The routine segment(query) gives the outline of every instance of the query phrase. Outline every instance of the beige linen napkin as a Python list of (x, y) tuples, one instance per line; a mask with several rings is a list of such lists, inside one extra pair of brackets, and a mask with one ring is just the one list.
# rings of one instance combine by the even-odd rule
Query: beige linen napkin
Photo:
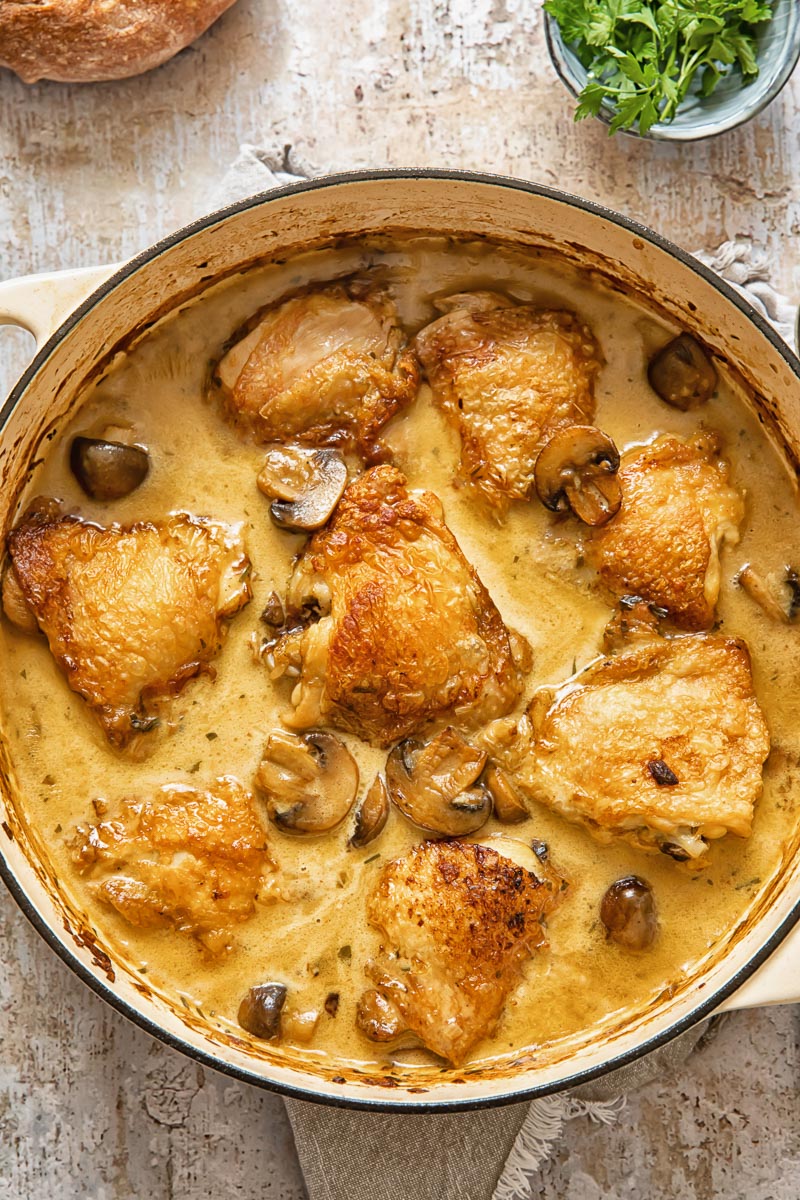
[(403, 1115), (348, 1111), (289, 1099), (285, 1101), (310, 1200), (529, 1200), (534, 1176), (561, 1136), (565, 1122), (583, 1116), (605, 1123), (614, 1121), (624, 1104), (621, 1094), (652, 1081), (681, 1064), (706, 1035), (710, 1023), (706, 1020), (650, 1055), (577, 1090), (503, 1108), (444, 1114)]
[[(285, 1100), (310, 1200), (528, 1200), (532, 1195), (536, 1173), (561, 1136), (565, 1122), (583, 1116), (607, 1123), (614, 1121), (624, 1103), (623, 1094), (649, 1082), (681, 1064), (707, 1034), (710, 1022), (703, 1022), (644, 1059), (571, 1092), (506, 1107), (448, 1114), (386, 1114), (345, 1110), (289, 1099)], [(724, 243), (715, 253), (696, 252), (696, 256), (728, 280), (791, 342), (795, 309), (768, 284), (768, 260), (748, 240)], [(252, 194), (317, 174), (287, 145), (278, 153), (245, 144), (214, 195), (212, 207), (221, 207)]]

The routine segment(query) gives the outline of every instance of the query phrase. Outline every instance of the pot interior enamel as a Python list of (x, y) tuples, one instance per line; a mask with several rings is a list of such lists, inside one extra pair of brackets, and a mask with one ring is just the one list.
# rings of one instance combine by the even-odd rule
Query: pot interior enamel
[[(213, 285), (266, 262), (363, 236), (433, 234), (550, 248), (657, 307), (701, 337), (738, 369), (751, 391), (758, 413), (791, 464), (800, 459), (800, 365), (760, 319), (698, 264), (645, 229), (590, 204), (565, 195), (506, 180), (444, 173), (388, 173), (325, 180), (268, 194), (201, 221), (128, 264), (72, 315), (39, 354), (4, 409), (0, 461), (3, 531), (13, 523), (17, 498), (48, 436), (58, 429), (83, 389), (157, 321)], [(578, 1083), (633, 1059), (692, 1024), (730, 995), (776, 946), (800, 914), (800, 857), (787, 845), (783, 873), (755, 904), (743, 926), (710, 952), (703, 977), (669, 989), (648, 1010), (577, 1049), (564, 1045), (562, 1054), (539, 1064), (531, 1054), (495, 1069), (444, 1070), (422, 1090), (412, 1072), (391, 1077), (315, 1072), (306, 1061), (268, 1046), (257, 1056), (231, 1033), (212, 1027), (202, 1015), (150, 990), (96, 939), (87, 916), (73, 907), (50, 872), (45, 847), (14, 804), (14, 765), (0, 742), (2, 789), (0, 847), (5, 878), (27, 915), (66, 962), (102, 996), (160, 1038), (216, 1068), (264, 1086), (327, 1102), (385, 1108), (457, 1107), (508, 1102)]]

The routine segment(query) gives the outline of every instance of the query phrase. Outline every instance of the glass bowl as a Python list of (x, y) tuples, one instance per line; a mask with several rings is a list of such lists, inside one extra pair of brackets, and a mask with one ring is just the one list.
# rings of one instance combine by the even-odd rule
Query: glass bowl
[[(737, 73), (722, 79), (710, 98), (688, 95), (671, 123), (656, 122), (645, 135), (639, 134), (636, 128), (620, 131), (633, 136), (669, 141), (692, 141), (714, 136), (741, 125), (764, 109), (782, 90), (800, 59), (800, 2), (796, 0), (775, 0), (773, 20), (761, 24), (757, 39), (758, 78), (743, 88)], [(548, 50), (555, 69), (567, 88), (576, 99), (587, 80), (587, 71), (570, 47), (564, 43), (556, 21), (545, 12), (545, 30)], [(608, 125), (614, 116), (614, 109), (604, 102), (597, 117)]]

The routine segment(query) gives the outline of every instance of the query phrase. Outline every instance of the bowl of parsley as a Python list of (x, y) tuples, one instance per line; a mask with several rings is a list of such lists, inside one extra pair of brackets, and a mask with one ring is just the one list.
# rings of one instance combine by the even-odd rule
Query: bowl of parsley
[(547, 47), (560, 78), (578, 102), (574, 120), (595, 116), (607, 124), (611, 133), (621, 131), (658, 140), (693, 141), (723, 133), (751, 119), (779, 94), (800, 59), (800, 2), (794, 0), (544, 0)]

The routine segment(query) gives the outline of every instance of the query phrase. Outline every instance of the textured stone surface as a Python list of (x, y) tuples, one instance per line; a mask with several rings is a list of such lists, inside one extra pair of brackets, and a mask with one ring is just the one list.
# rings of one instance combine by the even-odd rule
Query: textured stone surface
[[(197, 45), (149, 76), (114, 84), (73, 87), (43, 84), (29, 88), (0, 71), (0, 277), (120, 260), (202, 211), (240, 141), (292, 147), (322, 168), (389, 165), (437, 165), (509, 172), (606, 201), (691, 248), (746, 234), (770, 250), (777, 286), (797, 298), (800, 275), (800, 73), (773, 106), (744, 129), (694, 147), (662, 146), (620, 138), (611, 142), (599, 124), (572, 125), (570, 103), (545, 58), (539, 0), (293, 0), (242, 0)], [(291, 1200), (303, 1194), (281, 1101), (194, 1066), (117, 1017), (81, 985), (38, 939), (3, 891), (0, 907), (0, 1200), (196, 1200), (211, 1195)], [(791, 1200), (800, 1195), (800, 1098), (797, 1085), (798, 1011), (786, 1008), (734, 1015), (686, 1068), (635, 1095), (616, 1127), (594, 1126), (585, 1118), (571, 1122), (535, 1189), (544, 1200)], [(0, 385), (7, 385), (24, 364), (30, 339), (0, 329)]]

